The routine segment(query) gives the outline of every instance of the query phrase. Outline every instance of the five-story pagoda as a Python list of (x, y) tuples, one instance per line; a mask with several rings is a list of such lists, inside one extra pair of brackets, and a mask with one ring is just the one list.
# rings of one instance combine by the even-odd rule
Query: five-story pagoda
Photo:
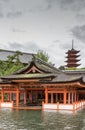
[(77, 58), (81, 55), (79, 55), (77, 54), (81, 51), (77, 50), (75, 50), (73, 46), (73, 39), (72, 41), (72, 49), (67, 51), (66, 54), (67, 54), (67, 58), (66, 56), (67, 60), (64, 62), (67, 62), (66, 68), (67, 66), (68, 68), (77, 67), (81, 65), (77, 63), (81, 60)]

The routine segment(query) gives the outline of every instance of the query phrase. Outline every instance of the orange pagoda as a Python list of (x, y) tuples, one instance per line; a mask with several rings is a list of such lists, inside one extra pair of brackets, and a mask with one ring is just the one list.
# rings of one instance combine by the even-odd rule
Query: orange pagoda
[(67, 63), (66, 67), (70, 68), (73, 67), (77, 67), (81, 65), (77, 63), (81, 60), (77, 58), (81, 55), (79, 55), (77, 54), (81, 51), (78, 50), (75, 50), (73, 46), (73, 39), (72, 42), (72, 49), (67, 51), (66, 54), (67, 54), (67, 58), (66, 56), (67, 60), (64, 62), (68, 62)]

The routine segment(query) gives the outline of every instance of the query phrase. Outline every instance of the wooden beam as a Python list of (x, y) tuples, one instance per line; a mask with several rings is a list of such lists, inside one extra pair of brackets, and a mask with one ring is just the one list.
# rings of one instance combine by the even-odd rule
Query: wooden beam
[(85, 93), (85, 90), (76, 90), (80, 93)]
[(26, 90), (45, 90), (45, 88), (26, 88)]
[[(71, 87), (69, 86), (74, 87), (79, 87), (80, 85), (83, 86), (78, 82), (72, 82), (74, 83), (71, 82), (67, 83), (57, 83), (53, 84), (55, 83), (51, 84), (53, 83), (47, 84), (41, 84), (46, 87), (46, 86), (50, 87), (48, 86), (53, 87), (51, 86), (56, 87), (69, 87), (67, 86)], [(85, 86), (84, 85), (84, 87), (85, 87)]]
[(32, 71), (34, 70), (39, 72), (42, 73), (44, 73), (38, 69), (34, 66), (31, 66), (33, 67), (29, 69), (26, 73), (27, 74)]
[(14, 81), (12, 82), (20, 83), (24, 83), (29, 82), (27, 83), (32, 82), (39, 82), (39, 79), (22, 79), (18, 80), (20, 79), (16, 79), (11, 81)]
[(48, 93), (64, 93), (64, 89), (63, 91), (48, 91)]
[(0, 87), (15, 87), (15, 85), (11, 84), (0, 84)]

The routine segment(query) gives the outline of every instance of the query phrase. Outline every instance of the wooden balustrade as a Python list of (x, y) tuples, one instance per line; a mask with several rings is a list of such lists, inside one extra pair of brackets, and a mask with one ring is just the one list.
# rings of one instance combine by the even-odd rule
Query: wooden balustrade
[(74, 111), (81, 108), (85, 105), (85, 100), (83, 100), (81, 101), (75, 102), (71, 104), (62, 104), (58, 102), (56, 103), (46, 103), (42, 102), (42, 110), (48, 109), (49, 110), (65, 110), (69, 111), (67, 110)]

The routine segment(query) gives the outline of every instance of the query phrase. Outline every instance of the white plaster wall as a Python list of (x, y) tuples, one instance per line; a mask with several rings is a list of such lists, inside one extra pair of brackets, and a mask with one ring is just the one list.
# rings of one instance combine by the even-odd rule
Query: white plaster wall
[(12, 103), (10, 102), (5, 102), (1, 103), (1, 109), (2, 107), (7, 108), (12, 108)]
[(44, 104), (44, 109), (56, 109), (57, 111), (57, 104)]
[(73, 110), (73, 105), (69, 105), (65, 104), (66, 105), (60, 104), (59, 105), (59, 109), (64, 110)]

